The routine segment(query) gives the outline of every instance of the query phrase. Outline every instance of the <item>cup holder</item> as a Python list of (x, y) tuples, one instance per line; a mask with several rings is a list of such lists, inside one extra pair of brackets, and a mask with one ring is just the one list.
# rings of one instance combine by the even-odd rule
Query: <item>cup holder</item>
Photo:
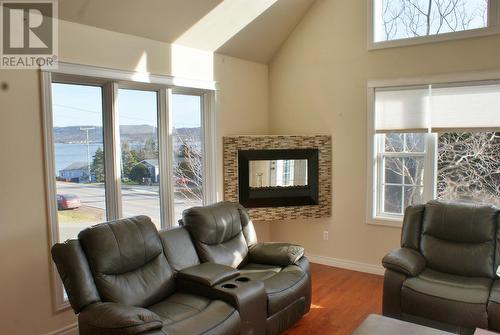
[(221, 286), (224, 288), (229, 289), (234, 289), (238, 287), (237, 285), (231, 283), (228, 283)]
[(250, 278), (246, 277), (239, 277), (235, 279), (235, 281), (242, 282), (249, 282), (250, 280)]

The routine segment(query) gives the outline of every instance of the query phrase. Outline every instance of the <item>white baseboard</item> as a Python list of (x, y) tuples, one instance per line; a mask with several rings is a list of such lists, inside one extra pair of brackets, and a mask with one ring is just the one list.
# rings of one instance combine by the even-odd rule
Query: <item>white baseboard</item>
[(72, 324), (54, 331), (48, 333), (45, 335), (79, 335), (77, 322), (76, 324), (75, 322), (74, 324)]
[(309, 258), (310, 262), (329, 266), (356, 271), (362, 272), (379, 275), (384, 275), (384, 268), (380, 265), (376, 265), (354, 261), (334, 258), (325, 256), (310, 254), (305, 255)]

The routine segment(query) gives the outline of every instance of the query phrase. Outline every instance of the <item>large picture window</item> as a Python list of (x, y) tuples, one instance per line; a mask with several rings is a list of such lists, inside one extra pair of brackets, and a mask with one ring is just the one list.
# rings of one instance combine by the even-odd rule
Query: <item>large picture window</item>
[[(41, 71), (43, 94), (44, 124), (44, 140), (47, 200), (50, 223), (50, 245), (77, 237), (80, 231), (96, 223), (137, 215), (148, 215), (159, 229), (177, 225), (183, 210), (192, 206), (209, 204), (216, 201), (215, 158), (215, 82), (184, 79), (158, 75), (139, 78), (132, 72), (78, 65), (60, 62), (56, 72)], [(58, 276), (54, 275), (55, 308), (59, 310), (70, 307)]]
[(499, 0), (372, 0), (371, 15), (372, 20), (370, 34), (371, 47), (386, 47), (428, 42), (490, 34), (499, 32), (498, 26), (500, 17)]
[(401, 222), (406, 206), (423, 203), (434, 198), (450, 200), (482, 202), (500, 206), (500, 85), (495, 82), (478, 82), (474, 83), (442, 84), (404, 87), (374, 88), (373, 95), (374, 101), (370, 127), (373, 135), (373, 165), (370, 173), (372, 191), (369, 198), (369, 221), (377, 223), (385, 220)]

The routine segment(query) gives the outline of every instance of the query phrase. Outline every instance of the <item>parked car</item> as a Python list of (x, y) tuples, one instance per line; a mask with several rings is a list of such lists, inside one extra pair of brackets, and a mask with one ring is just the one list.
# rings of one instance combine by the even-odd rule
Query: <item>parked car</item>
[(58, 210), (62, 210), (79, 208), (81, 206), (81, 202), (79, 197), (77, 195), (73, 194), (57, 194), (57, 204)]

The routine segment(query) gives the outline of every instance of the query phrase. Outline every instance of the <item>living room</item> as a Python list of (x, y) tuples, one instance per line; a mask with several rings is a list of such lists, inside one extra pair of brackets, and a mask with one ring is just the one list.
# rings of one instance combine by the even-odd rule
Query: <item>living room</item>
[[(0, 129), (3, 157), (2, 174), (0, 265), (2, 334), (213, 334), (423, 334), (500, 332), (500, 292), (496, 298), (500, 180), (500, 0), (150, 0), (72, 0), (19, 2), (2, 0), (2, 61), (0, 71)], [(92, 226), (138, 215), (150, 217), (121, 224), (147, 227), (165, 263), (144, 287), (165, 277), (165, 299), (179, 288), (218, 302), (205, 307), (228, 311), (226, 328), (206, 330), (218, 318), (193, 314), (175, 322), (148, 309), (147, 291), (134, 299), (126, 294), (141, 291), (136, 285), (112, 297), (99, 281), (108, 272), (98, 273), (111, 253), (104, 233)], [(136, 231), (120, 230), (123, 253), (149, 250)], [(188, 258), (189, 268), (215, 263), (219, 278), (200, 279), (201, 268), (194, 274), (181, 267)], [(204, 245), (216, 243), (232, 252), (220, 263)], [(121, 302), (133, 309), (94, 312), (88, 307)], [(53, 249), (53, 245), (71, 246), (63, 241), (78, 238), (83, 249)], [(239, 232), (243, 244), (227, 247), (224, 240)], [(124, 273), (138, 267), (132, 256), (118, 272)], [(183, 322), (200, 327), (182, 329)], [(430, 292), (428, 282), (440, 282)], [(275, 293), (291, 291), (278, 300)], [(208, 285), (204, 290), (191, 281)], [(266, 276), (254, 275), (265, 268)], [(219, 288), (228, 283), (236, 288)]]

